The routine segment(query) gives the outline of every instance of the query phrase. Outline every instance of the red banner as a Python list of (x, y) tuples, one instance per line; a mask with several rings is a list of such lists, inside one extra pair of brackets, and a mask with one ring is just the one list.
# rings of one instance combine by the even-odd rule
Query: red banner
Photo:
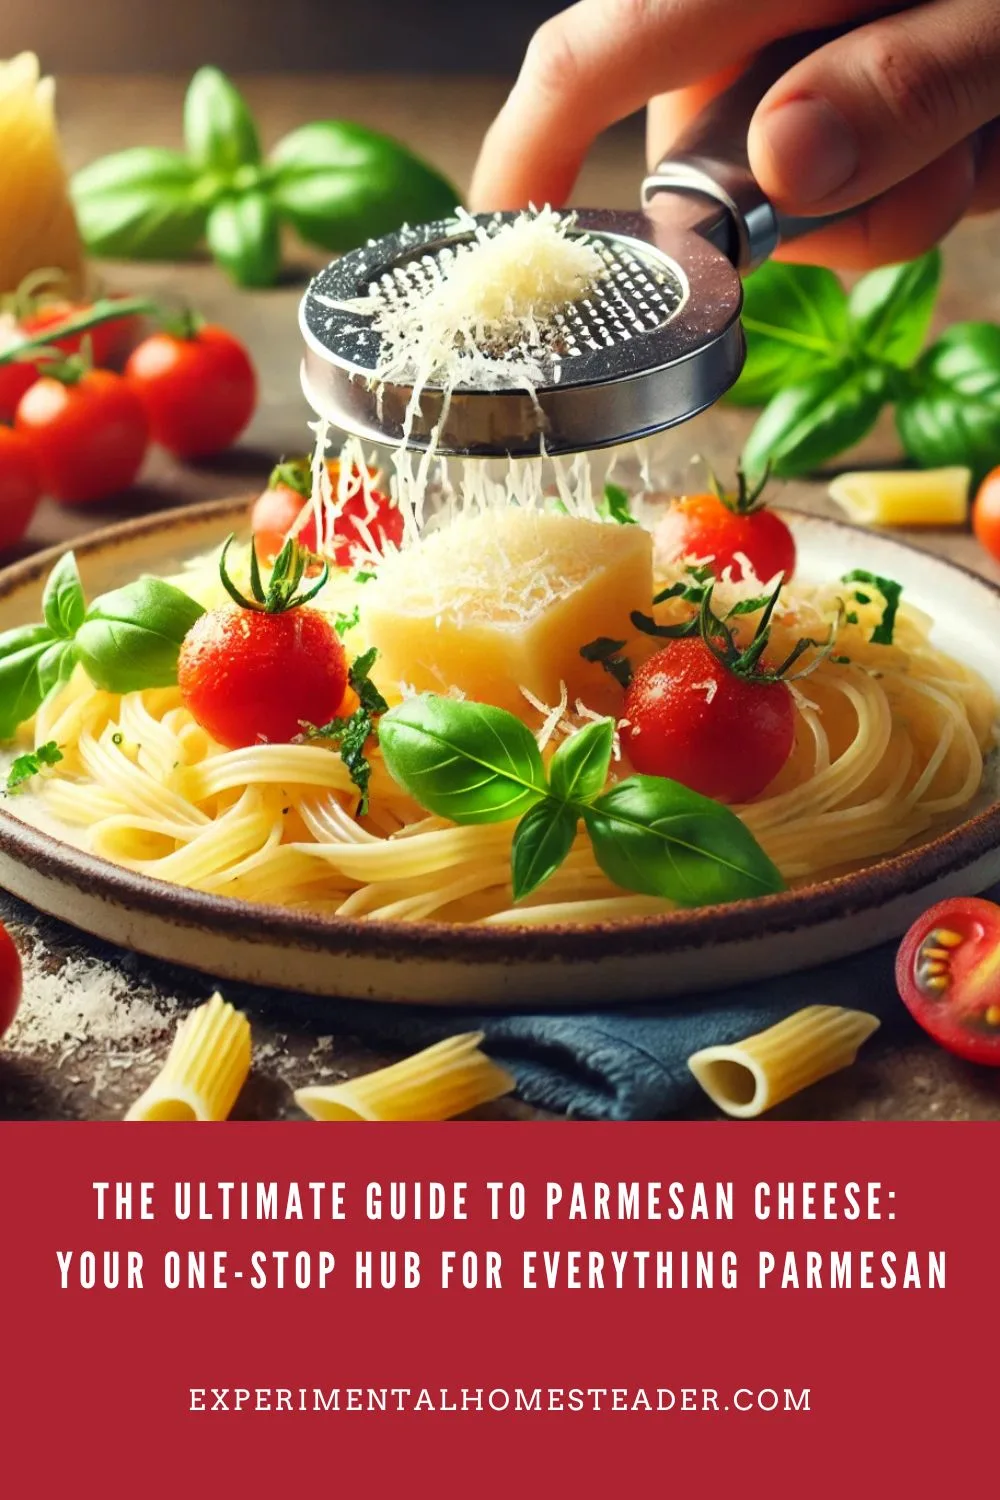
[(4, 1330), (1, 1372), (4, 1492), (12, 1495), (201, 1496), (357, 1489), (369, 1495), (668, 1494), (687, 1482), (708, 1496), (949, 1496), (970, 1480), (995, 1486), (995, 1381), (978, 1373), (993, 1345), (994, 1287), (1000, 1217), (987, 1125), (482, 1125), (341, 1126), (336, 1128), (2, 1125)]

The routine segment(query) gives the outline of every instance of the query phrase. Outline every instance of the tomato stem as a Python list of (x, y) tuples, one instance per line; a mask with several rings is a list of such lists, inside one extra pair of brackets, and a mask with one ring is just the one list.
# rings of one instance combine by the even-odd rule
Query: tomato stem
[(62, 322), (48, 326), (45, 330), (0, 352), (0, 366), (15, 362), (30, 353), (49, 348), (58, 340), (86, 332), (105, 323), (131, 316), (163, 317), (160, 305), (148, 299), (137, 298), (100, 299), (84, 312), (71, 315)]
[(307, 500), (311, 498), (312, 490), (312, 470), (309, 458), (303, 457), (290, 460), (283, 459), (269, 474), (267, 489), (274, 489), (284, 485)]
[(710, 486), (717, 499), (735, 515), (746, 516), (765, 508), (767, 503), (763, 495), (770, 478), (770, 463), (766, 464), (761, 474), (754, 480), (749, 480), (741, 463), (737, 464), (736, 472), (737, 486), (735, 491), (725, 490), (710, 464), (706, 464)]
[(242, 608), (250, 611), (277, 614), (305, 605), (319, 593), (329, 579), (329, 565), (323, 560), (318, 580), (301, 595), (298, 591), (309, 562), (320, 560), (293, 537), (287, 540), (275, 560), (266, 591), (263, 584), (254, 539), (250, 546), (250, 579), (251, 597), (247, 597), (232, 580), (227, 567), (227, 557), (236, 533), (231, 533), (224, 544), (219, 562), (220, 579), (228, 595)]

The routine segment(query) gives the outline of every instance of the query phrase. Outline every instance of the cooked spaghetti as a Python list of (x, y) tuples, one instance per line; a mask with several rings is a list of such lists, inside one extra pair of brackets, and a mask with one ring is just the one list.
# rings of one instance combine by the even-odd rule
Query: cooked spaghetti
[[(602, 872), (581, 824), (568, 856), (539, 888), (515, 905), (511, 880), (511, 822), (460, 826), (426, 812), (391, 776), (376, 744), (370, 747), (369, 810), (359, 816), (357, 789), (341, 756), (321, 742), (267, 743), (226, 750), (199, 727), (175, 686), (120, 694), (97, 690), (79, 665), (68, 682), (46, 700), (20, 737), (41, 745), (56, 741), (63, 758), (21, 794), (25, 815), (50, 819), (95, 854), (135, 871), (204, 892), (340, 917), (501, 924), (594, 923), (647, 916), (670, 909), (667, 899), (626, 891)], [(783, 590), (768, 652), (777, 660), (804, 634), (818, 640), (837, 628), (835, 652), (805, 657), (813, 671), (791, 687), (795, 708), (795, 740), (786, 764), (761, 796), (735, 810), (787, 882), (800, 885), (871, 862), (911, 843), (967, 808), (980, 787), (995, 714), (993, 694), (977, 673), (934, 647), (929, 617), (902, 602), (890, 644), (875, 644), (881, 601), (837, 583), (816, 585), (795, 580)], [(596, 715), (583, 700), (546, 701), (528, 691), (519, 715), (536, 736), (545, 758)], [(360, 601), (360, 621), (348, 625), (347, 642), (365, 648), (363, 586), (349, 570), (336, 570), (312, 606), (340, 620)], [(216, 557), (185, 572), (182, 585), (208, 607), (220, 601)], [(726, 572), (715, 586), (715, 607), (728, 609), (762, 590), (747, 568), (737, 583)], [(676, 597), (656, 608), (656, 621), (681, 620), (692, 607)], [(660, 587), (691, 569), (681, 561), (656, 567)], [(610, 782), (629, 776), (629, 768), (616, 737)], [(406, 698), (407, 684), (379, 681), (390, 703)], [(740, 617), (740, 631), (753, 630), (753, 610)]]

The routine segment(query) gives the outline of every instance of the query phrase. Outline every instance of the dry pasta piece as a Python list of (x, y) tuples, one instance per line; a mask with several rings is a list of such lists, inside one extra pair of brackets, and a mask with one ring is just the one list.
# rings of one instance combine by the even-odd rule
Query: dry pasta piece
[(699, 1084), (719, 1108), (737, 1119), (757, 1116), (817, 1081), (854, 1063), (860, 1047), (880, 1025), (879, 1019), (870, 1013), (838, 1007), (817, 1005), (804, 1008), (773, 1027), (732, 1044), (706, 1048), (690, 1056), (687, 1063)]
[(968, 512), (971, 472), (962, 466), (920, 471), (857, 471), (838, 476), (829, 486), (829, 495), (854, 521), (862, 524), (892, 526), (948, 526), (965, 524)]
[(163, 1069), (124, 1117), (130, 1121), (221, 1121), (227, 1118), (250, 1071), (251, 1055), (250, 1025), (247, 1018), (217, 994), (189, 1014), (178, 1028)]
[(419, 1121), (443, 1121), (507, 1094), (516, 1087), (514, 1078), (479, 1051), (483, 1033), (466, 1033), (447, 1039), (393, 1065), (334, 1085), (299, 1089), (294, 1098), (301, 1109), (316, 1120)]

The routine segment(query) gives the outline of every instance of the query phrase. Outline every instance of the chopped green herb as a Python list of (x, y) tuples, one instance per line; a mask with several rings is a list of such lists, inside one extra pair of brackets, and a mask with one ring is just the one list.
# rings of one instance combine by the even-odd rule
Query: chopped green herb
[(124, 739), (124, 735), (119, 731), (113, 733), (111, 737), (112, 743), (116, 746), (122, 746)]
[(354, 582), (360, 585), (372, 580), (376, 577), (376, 573), (369, 571), (359, 571), (354, 576)]
[(627, 491), (616, 485), (609, 483), (604, 487), (604, 501), (601, 509), (601, 513), (618, 524), (629, 525), (637, 524), (635, 517), (631, 514), (630, 501)]
[(337, 634), (342, 637), (349, 631), (358, 625), (360, 617), (359, 607), (356, 603), (352, 610), (349, 614), (339, 614), (334, 623), (334, 628)]
[(306, 739), (326, 739), (335, 743), (353, 782), (360, 792), (358, 815), (364, 815), (368, 809), (368, 788), (372, 769), (365, 753), (368, 740), (375, 730), (375, 719), (388, 711), (388, 704), (369, 677), (378, 653), (376, 648), (371, 648), (353, 662), (348, 675), (349, 684), (359, 699), (359, 707), (349, 716), (335, 718), (322, 726), (310, 726), (306, 732)]
[(6, 792), (13, 792), (45, 767), (52, 767), (63, 759), (63, 754), (54, 741), (49, 741), (37, 747), (35, 751), (23, 754), (14, 759), (8, 773), (6, 783)]
[[(889, 645), (893, 643), (895, 623), (902, 596), (902, 586), (897, 582), (861, 569), (856, 569), (843, 576), (841, 581), (845, 583), (861, 583), (873, 586), (883, 598), (884, 606), (881, 618), (871, 634), (871, 643)], [(856, 589), (852, 592), (859, 603), (866, 604), (873, 602), (870, 595)], [(856, 623), (856, 613), (851, 623)]]
[(629, 660), (620, 654), (626, 641), (603, 637), (599, 637), (580, 648), (580, 656), (586, 661), (598, 664), (624, 688), (628, 688), (632, 678), (632, 669)]

